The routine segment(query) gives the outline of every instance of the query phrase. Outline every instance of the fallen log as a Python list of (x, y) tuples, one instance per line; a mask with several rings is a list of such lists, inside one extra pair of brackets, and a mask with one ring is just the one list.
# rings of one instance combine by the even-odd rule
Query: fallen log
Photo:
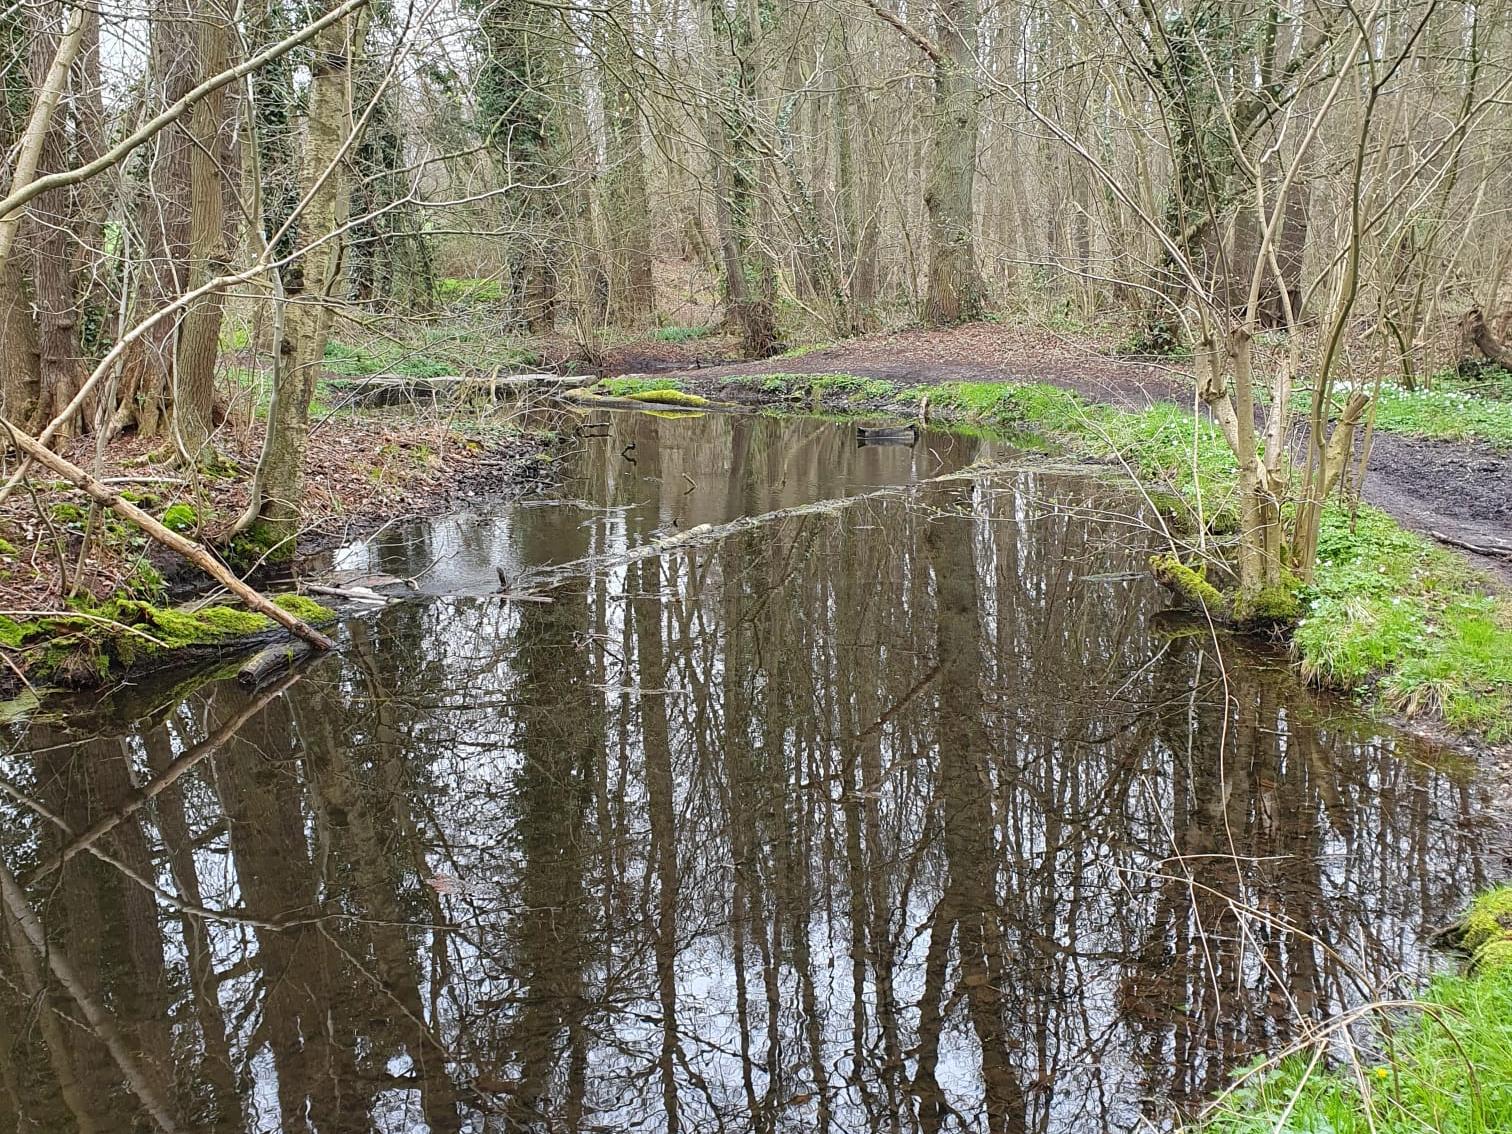
[(583, 387), (598, 381), (594, 376), (568, 376), (539, 373), (486, 376), (460, 375), (441, 375), (423, 378), (392, 374), (383, 374), (329, 381), (330, 389), (343, 395), (344, 403), (384, 404), (399, 400), (430, 399), (467, 394), (486, 394), (490, 400), (496, 400), (503, 394), (513, 395), (535, 388), (553, 391)]
[(1477, 307), (1472, 307), (1463, 318), (1461, 326), (1465, 344), (1464, 355), (1467, 360), (1470, 356), (1469, 348), (1473, 347), (1487, 360), (1512, 372), (1512, 348), (1500, 342), (1492, 335), (1481, 310)]
[(1455, 538), (1438, 531), (1430, 531), (1430, 535), (1438, 542), (1477, 554), (1491, 557), (1512, 558), (1512, 545), (1504, 544), (1479, 544)]
[(255, 688), (269, 678), (289, 668), (298, 660), (312, 653), (314, 648), (305, 641), (293, 640), (273, 644), (257, 652), (240, 667), (237, 674), (237, 682), (247, 688)]
[(167, 547), (226, 587), (250, 609), (264, 615), (316, 648), (327, 651), (335, 646), (332, 640), (250, 587), (200, 545), (173, 531), (64, 457), (54, 453), (7, 419), (0, 417), (0, 426), (7, 430), (13, 444), (29, 457), (79, 488), (97, 502), (134, 524), (155, 541)]
[(856, 441), (860, 446), (877, 445), (906, 445), (911, 446), (917, 442), (919, 434), (917, 426), (912, 424), (898, 426), (894, 425), (856, 425)]

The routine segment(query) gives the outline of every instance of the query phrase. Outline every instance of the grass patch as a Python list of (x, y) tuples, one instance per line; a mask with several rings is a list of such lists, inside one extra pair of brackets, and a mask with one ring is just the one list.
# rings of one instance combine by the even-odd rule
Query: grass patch
[[(1398, 385), (1382, 382), (1376, 404), (1376, 428), (1381, 431), (1438, 440), (1484, 442), (1503, 449), (1512, 449), (1512, 402), (1495, 396), (1484, 396), (1476, 384), (1481, 380), (1444, 376), (1431, 387), (1409, 391)], [(1311, 394), (1303, 389), (1300, 396), (1305, 400)], [(1497, 388), (1494, 377), (1486, 380), (1493, 383), (1493, 390)]]
[(465, 278), (446, 277), (435, 280), (435, 296), (437, 300), (446, 303), (471, 304), (501, 302), (504, 298), (502, 282), (495, 278)]
[[(1501, 1134), (1512, 1129), (1512, 888), (1502, 887), (1477, 900), (1466, 920), (1466, 947), (1475, 950), (1471, 974), (1443, 976), (1433, 981), (1411, 1016), (1379, 1031), (1376, 1056), (1357, 1073), (1352, 1066), (1307, 1070), (1311, 1059), (1295, 1056), (1220, 1100), (1198, 1128), (1204, 1134), (1272, 1134), (1275, 1130), (1299, 1134)], [(1478, 930), (1484, 940), (1470, 940)]]
[(1305, 592), (1306, 612), (1292, 639), (1307, 676), (1344, 690), (1376, 685), (1387, 704), (1410, 715), (1425, 711), (1440, 714), (1448, 724), (1462, 731), (1480, 731), (1493, 741), (1512, 739), (1512, 598), (1478, 593), (1479, 578), (1458, 556), (1403, 528), (1383, 512), (1365, 506), (1352, 526), (1344, 510), (1334, 508), (1324, 513), (1315, 583)]
[(395, 345), (372, 349), (351, 346), (332, 339), (327, 343), (324, 355), (325, 370), (329, 373), (344, 377), (364, 377), (379, 374), (393, 374), (420, 379), (439, 377), (455, 373), (455, 367), (446, 361)]
[(1463, 373), (1452, 370), (1435, 377), (1431, 383), (1436, 386), (1444, 386), (1481, 397), (1512, 402), (1512, 372), (1495, 365), (1487, 364), (1471, 372)]

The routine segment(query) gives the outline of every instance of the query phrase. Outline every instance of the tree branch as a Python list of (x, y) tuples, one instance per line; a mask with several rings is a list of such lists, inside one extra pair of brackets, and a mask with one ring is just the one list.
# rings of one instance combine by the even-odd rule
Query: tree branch
[(890, 25), (923, 52), (934, 64), (939, 65), (944, 62), (944, 53), (932, 40), (889, 10), (882, 7), (878, 0), (865, 0), (866, 5), (884, 22)]

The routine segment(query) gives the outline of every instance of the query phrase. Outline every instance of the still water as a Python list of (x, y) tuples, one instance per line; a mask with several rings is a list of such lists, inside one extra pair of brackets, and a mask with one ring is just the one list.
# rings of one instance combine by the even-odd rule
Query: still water
[[(1211, 640), (1174, 619), (1142, 566), (1154, 542), (1136, 498), (1103, 479), (1024, 464), (991, 474), (934, 479), (1002, 454), (970, 439), (928, 436), (917, 447), (857, 447), (849, 428), (820, 421), (615, 415), (573, 454), (558, 498), (393, 528), (339, 553), (333, 566), (415, 578), (405, 600), (349, 620), (341, 649), (254, 695), (222, 681), (155, 680), (10, 730), (0, 767), (5, 933), (0, 935), (0, 1130), (385, 1131), (1125, 1131), (1167, 1129), (1243, 1063), (1347, 1007), (1412, 984), (1438, 963), (1423, 941), (1491, 871), (1484, 787), (1470, 767), (1301, 689), (1278, 660)], [(779, 509), (783, 518), (638, 557), (632, 550), (696, 527)], [(546, 591), (552, 603), (499, 601), (499, 569), (515, 590)], [(846, 508), (802, 510), (815, 501), (858, 497)]]

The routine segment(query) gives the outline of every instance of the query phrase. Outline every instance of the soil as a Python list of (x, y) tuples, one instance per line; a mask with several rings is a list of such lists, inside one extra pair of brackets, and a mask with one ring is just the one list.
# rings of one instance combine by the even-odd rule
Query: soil
[[(1073, 390), (1088, 400), (1136, 410), (1158, 401), (1192, 404), (1194, 379), (1188, 363), (1117, 355), (1111, 342), (984, 323), (943, 330), (912, 330), (854, 340), (792, 356), (760, 361), (656, 371), (710, 393), (747, 400), (762, 396), (754, 387), (725, 385), (727, 379), (756, 373), (849, 374), (920, 385), (960, 381), (1044, 382)], [(1376, 433), (1364, 489), (1365, 500), (1391, 514), (1404, 526), (1454, 545), (1476, 563), (1512, 585), (1512, 556), (1474, 554), (1458, 545), (1500, 546), (1512, 543), (1512, 453), (1484, 444), (1438, 441), (1395, 434)]]

